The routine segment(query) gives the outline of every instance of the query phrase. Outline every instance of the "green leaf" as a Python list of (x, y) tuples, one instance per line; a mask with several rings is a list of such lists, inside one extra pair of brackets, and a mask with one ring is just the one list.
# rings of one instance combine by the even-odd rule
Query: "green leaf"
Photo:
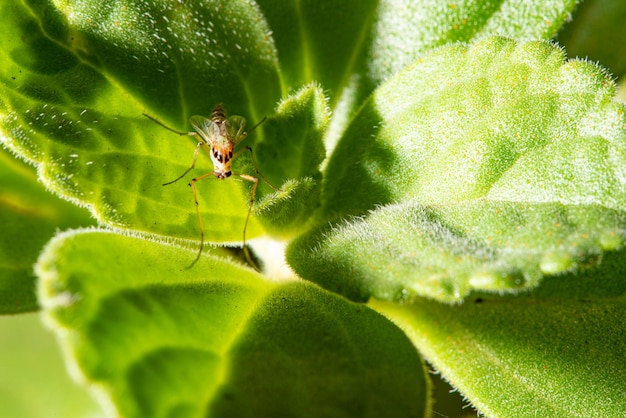
[(447, 3), (435, 0), (370, 1), (336, 2), (300, 1), (282, 2), (278, 8), (272, 1), (258, 0), (259, 5), (270, 27), (276, 45), (285, 91), (313, 82), (319, 82), (329, 93), (329, 102), (333, 108), (333, 118), (326, 138), (327, 148), (332, 148), (358, 109), (377, 86), (434, 48), (451, 43), (473, 41), (491, 34), (501, 34), (524, 40), (551, 39), (574, 10), (577, 0), (562, 0), (550, 1), (538, 0), (526, 1), (522, 8), (517, 1), (490, 2), (469, 0)]
[[(357, 73), (364, 74), (366, 70), (366, 60), (369, 47), (371, 27), (376, 18), (378, 2), (370, 0), (364, 1), (335, 1), (322, 3), (314, 1), (284, 1), (278, 6), (274, 1), (260, 0), (257, 2), (270, 26), (277, 50), (284, 85), (291, 88), (313, 82), (319, 83), (331, 92), (333, 100), (338, 98), (342, 90), (355, 81), (352, 77)], [(368, 85), (368, 91), (372, 90), (374, 86)]]
[(377, 85), (420, 57), (432, 48), (460, 41), (467, 42), (495, 33), (521, 39), (551, 39), (570, 15), (578, 1), (574, 0), (545, 1), (541, 0), (526, 1), (523, 8), (515, 1), (492, 2), (465, 0), (448, 3), (435, 0), (368, 1), (336, 1), (332, 2), (306, 1), (283, 1), (278, 8), (273, 1), (259, 0), (258, 3), (272, 31), (280, 64), (284, 90), (312, 82), (319, 82), (330, 91), (331, 104), (345, 103), (337, 110), (342, 117), (352, 112)]
[(426, 296), (449, 302), (459, 301), (472, 290), (517, 291), (536, 286), (544, 275), (580, 269), (598, 261), (602, 252), (623, 245), (626, 214), (597, 205), (575, 205), (477, 201), (471, 201), (450, 205), (424, 205), (413, 202), (386, 206), (371, 212), (367, 217), (334, 226), (325, 226), (298, 240), (287, 252), (302, 275), (330, 290), (338, 292), (354, 300), (367, 300), (370, 296), (390, 300), (409, 300), (417, 296)]
[(478, 293), (464, 304), (451, 306), (424, 299), (404, 305), (388, 302), (372, 301), (372, 306), (399, 323), (426, 358), (486, 416), (597, 417), (621, 416), (626, 409), (626, 340), (624, 336), (624, 313), (626, 309), (626, 251), (608, 253), (600, 266), (582, 273), (546, 278), (541, 287), (529, 293), (504, 297)]
[(93, 222), (85, 211), (65, 201), (61, 200), (47, 192), (41, 184), (37, 183), (35, 171), (24, 163), (15, 159), (6, 151), (0, 148), (0, 223), (2, 230), (0, 237), (0, 314), (12, 314), (20, 312), (32, 311), (38, 309), (34, 281), (33, 266), (43, 246), (59, 228), (86, 226)]
[(271, 32), (259, 10), (253, 3), (241, 0), (191, 4), (154, 1), (89, 2), (66, 0), (55, 3), (68, 25), (63, 38), (57, 38), (68, 49), (93, 65), (121, 85), (123, 89), (155, 113), (178, 124), (184, 124), (191, 114), (208, 114), (215, 103), (225, 101), (233, 113), (248, 112), (257, 118), (270, 111), (280, 96), (276, 51), (271, 38)]
[(276, 205), (276, 196), (270, 196), (269, 202), (270, 210), (265, 209), (262, 200), (257, 206), (257, 210), (262, 216), (265, 226), (283, 234), (290, 232), (302, 231), (304, 224), (320, 206), (320, 189), (322, 176), (320, 166), (325, 157), (325, 150), (323, 139), (330, 116), (325, 97), (319, 86), (311, 85), (303, 88), (280, 103), (274, 116), (267, 121), (265, 140), (259, 142), (255, 148), (255, 155), (259, 155), (259, 169), (267, 178), (294, 179), (293, 183), (283, 184), (282, 189), (287, 192), (287, 187), (293, 187), (295, 191), (287, 193), (287, 198), (283, 205)]
[(369, 65), (377, 84), (400, 71), (407, 65), (411, 64), (429, 50), (449, 43), (474, 41), (489, 35), (499, 34), (522, 40), (551, 39), (570, 16), (577, 2), (576, 0), (564, 0), (548, 1), (538, 0), (526, 1), (522, 7), (518, 1), (510, 0), (495, 2), (465, 0), (452, 3), (429, 0), (416, 1), (410, 0), (386, 1), (379, 6), (377, 18), (373, 31), (372, 59)]
[(302, 416), (307, 414), (342, 416), (423, 416), (425, 405), (425, 374), (418, 355), (405, 336), (387, 320), (364, 306), (353, 304), (303, 281), (277, 284), (265, 280), (258, 274), (217, 257), (203, 257), (192, 270), (182, 270), (179, 259), (188, 253), (183, 249), (107, 232), (78, 231), (60, 236), (47, 247), (37, 267), (41, 280), (39, 290), (47, 321), (58, 336), (72, 365), (80, 370), (83, 381), (113, 402), (119, 414), (127, 417), (206, 416)]
[[(146, 111), (185, 132), (185, 120), (192, 113), (208, 114), (217, 101), (228, 101), (227, 109), (234, 113), (241, 111), (255, 121), (267, 114), (280, 95), (278, 84), (275, 52), (267, 36), (268, 30), (257, 9), (247, 2), (233, 2), (207, 7), (141, 2), (136, 4), (68, 2), (57, 5), (62, 14), (44, 2), (33, 2), (30, 9), (22, 5), (0, 6), (3, 14), (0, 62), (0, 125), (4, 133), (3, 142), (10, 149), (38, 166), (40, 176), (48, 188), (64, 198), (89, 207), (100, 222), (106, 225), (198, 241), (200, 235), (193, 194), (186, 185), (192, 177), (214, 171), (207, 156), (202, 153), (195, 170), (187, 178), (168, 186), (162, 185), (181, 175), (191, 165), (196, 141), (187, 137), (181, 138), (141, 115)], [(199, 205), (204, 222), (206, 240), (213, 242), (240, 242), (248, 210), (249, 192), (244, 181), (206, 181), (198, 183)], [(257, 219), (251, 219), (247, 232), (248, 239), (264, 232)], [(299, 192), (297, 183), (285, 188), (279, 198), (287, 198), (290, 191)], [(233, 166), (235, 171), (248, 166), (243, 158)], [(262, 125), (251, 137), (263, 138)]]
[(563, 61), (563, 51), (545, 42), (518, 43), (505, 38), (491, 37), (471, 46), (455, 45), (438, 49), (380, 87), (360, 111), (342, 139), (327, 166), (323, 212), (330, 223), (293, 242), (287, 256), (299, 275), (352, 298), (365, 299), (369, 296), (395, 300), (421, 295), (446, 300), (459, 300), (472, 289), (513, 290), (535, 286), (543, 275), (581, 268), (604, 251), (621, 247), (626, 233), (624, 171), (626, 164), (626, 124), (623, 105), (613, 102), (614, 84), (599, 67), (580, 61)]

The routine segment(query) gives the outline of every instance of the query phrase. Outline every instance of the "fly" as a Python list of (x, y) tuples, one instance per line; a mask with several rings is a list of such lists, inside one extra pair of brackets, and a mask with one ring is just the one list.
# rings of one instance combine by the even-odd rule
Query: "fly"
[[(190, 184), (192, 188), (200, 230), (200, 246), (197, 256), (187, 268), (192, 268), (200, 258), (203, 250), (205, 233), (202, 218), (200, 213), (196, 183), (202, 180), (213, 177), (222, 180), (235, 176), (253, 183), (248, 210), (243, 230), (243, 248), (246, 259), (252, 266), (256, 267), (250, 256), (246, 243), (246, 232), (257, 189), (259, 178), (275, 190), (279, 190), (265, 179), (258, 169), (250, 145), (235, 152), (235, 147), (250, 133), (266, 120), (266, 116), (246, 133), (245, 129), (246, 119), (237, 115), (227, 116), (222, 104), (218, 104), (213, 109), (210, 119), (202, 116), (194, 115), (188, 120), (195, 131), (191, 132), (181, 132), (167, 126), (144, 112), (143, 115), (168, 130), (181, 136), (185, 135), (192, 136), (198, 141), (191, 166), (177, 178), (162, 185), (166, 186), (175, 183), (180, 180), (194, 168), (201, 148), (207, 152), (213, 164), (213, 172), (206, 173), (191, 179)], [(246, 174), (232, 172), (232, 162), (245, 151), (249, 151), (255, 172), (258, 177)]]

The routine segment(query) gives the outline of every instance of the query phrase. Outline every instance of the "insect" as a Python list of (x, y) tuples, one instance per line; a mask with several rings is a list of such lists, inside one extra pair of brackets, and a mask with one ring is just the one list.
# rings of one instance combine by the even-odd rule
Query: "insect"
[[(197, 255), (193, 262), (187, 268), (192, 268), (200, 258), (204, 247), (204, 227), (199, 207), (196, 183), (202, 180), (213, 177), (222, 180), (235, 176), (253, 183), (248, 210), (243, 229), (243, 250), (247, 261), (256, 268), (255, 264), (252, 260), (246, 245), (246, 231), (256, 194), (259, 178), (275, 190), (279, 190), (265, 179), (258, 169), (250, 145), (235, 152), (235, 147), (250, 133), (266, 120), (266, 116), (248, 131), (244, 131), (246, 119), (237, 115), (227, 116), (222, 104), (218, 104), (213, 109), (210, 119), (202, 116), (195, 115), (190, 117), (189, 122), (196, 131), (190, 132), (181, 132), (167, 126), (161, 122), (145, 113), (143, 115), (168, 130), (181, 136), (185, 135), (192, 136), (198, 141), (191, 166), (177, 178), (162, 185), (166, 186), (175, 183), (180, 180), (194, 168), (201, 148), (207, 152), (213, 164), (213, 172), (206, 173), (191, 179), (190, 183), (193, 193), (200, 230), (200, 247)], [(245, 151), (249, 151), (257, 177), (246, 174), (232, 172), (231, 167), (234, 160)]]

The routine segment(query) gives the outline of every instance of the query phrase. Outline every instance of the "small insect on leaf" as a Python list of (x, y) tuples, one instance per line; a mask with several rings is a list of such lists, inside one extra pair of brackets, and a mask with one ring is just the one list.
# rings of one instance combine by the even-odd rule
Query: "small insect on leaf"
[[(257, 127), (267, 119), (265, 117), (247, 132), (245, 130), (246, 119), (241, 116), (235, 115), (228, 117), (222, 105), (218, 104), (214, 107), (210, 118), (194, 115), (189, 120), (195, 131), (189, 132), (181, 132), (167, 126), (156, 119), (144, 113), (143, 115), (168, 130), (182, 136), (185, 135), (192, 136), (198, 141), (191, 166), (177, 178), (162, 185), (169, 185), (177, 182), (194, 169), (201, 148), (208, 154), (213, 164), (213, 172), (203, 174), (191, 179), (190, 183), (193, 193), (200, 230), (200, 246), (197, 256), (187, 268), (192, 268), (200, 258), (204, 247), (204, 228), (199, 206), (196, 183), (201, 180), (214, 177), (218, 179), (227, 179), (233, 175), (242, 179), (253, 183), (248, 210), (243, 229), (243, 248), (246, 259), (249, 264), (258, 269), (252, 260), (246, 245), (246, 232), (252, 208), (254, 204), (259, 178), (275, 190), (279, 190), (265, 179), (257, 167), (251, 147), (247, 146), (235, 153), (235, 146)], [(249, 151), (257, 177), (248, 174), (238, 173), (233, 173), (231, 169), (234, 160), (245, 151)]]

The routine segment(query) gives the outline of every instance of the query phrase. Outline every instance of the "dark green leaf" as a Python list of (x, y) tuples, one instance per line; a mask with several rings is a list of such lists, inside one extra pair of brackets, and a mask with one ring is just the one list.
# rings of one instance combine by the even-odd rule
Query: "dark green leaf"
[(215, 102), (226, 102), (232, 113), (247, 113), (257, 117), (270, 111), (280, 96), (277, 59), (269, 28), (259, 10), (253, 3), (242, 0), (194, 3), (128, 0), (115, 2), (68, 1), (58, 7), (68, 25), (66, 38), (58, 40), (70, 51), (91, 63), (109, 78), (115, 79), (128, 94), (143, 103), (146, 108), (172, 122), (183, 125), (191, 114), (208, 114)]
[(572, 18), (572, 22), (568, 23), (558, 35), (558, 42), (564, 46), (571, 57), (578, 57), (600, 62), (603, 66), (607, 68), (617, 77), (622, 77), (626, 72), (626, 28), (623, 23), (626, 19), (626, 2), (610, 0), (585, 0), (578, 8)]
[(0, 314), (11, 314), (38, 309), (35, 289), (33, 267), (44, 244), (52, 237), (56, 230), (69, 227), (86, 226), (92, 223), (86, 211), (59, 199), (48, 192), (36, 180), (36, 174), (34, 169), (15, 159), (6, 151), (0, 148), (0, 223), (2, 230), (0, 237)]

